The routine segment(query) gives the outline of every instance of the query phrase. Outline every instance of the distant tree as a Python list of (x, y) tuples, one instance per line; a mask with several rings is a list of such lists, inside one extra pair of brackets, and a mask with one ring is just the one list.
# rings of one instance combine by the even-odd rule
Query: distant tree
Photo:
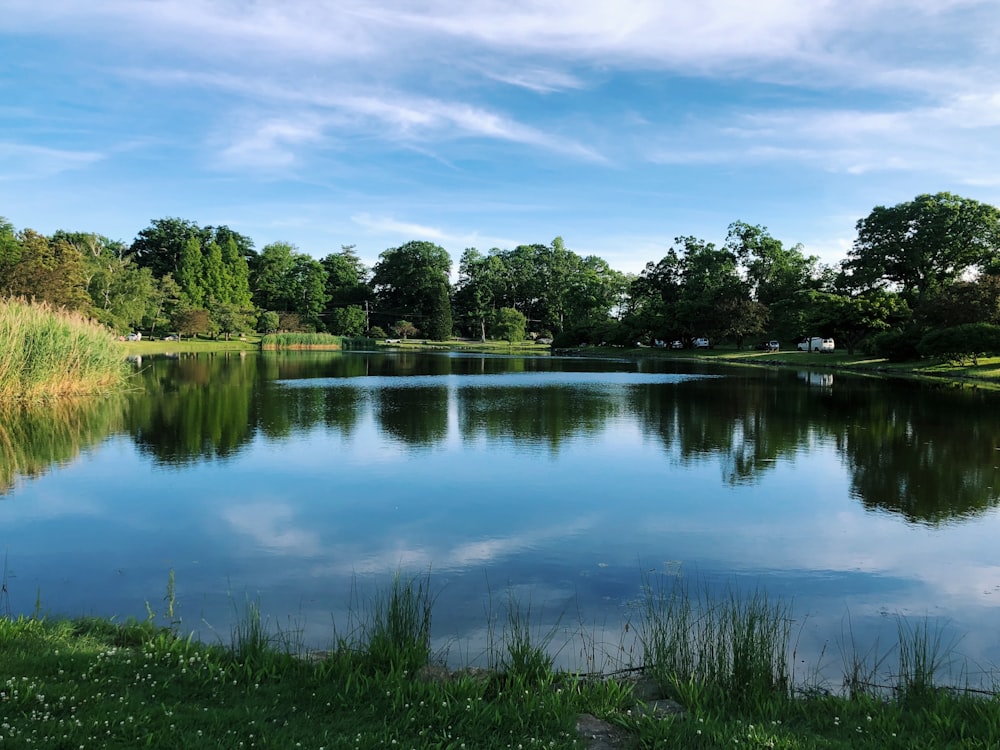
[(887, 284), (895, 285), (911, 305), (922, 303), (970, 270), (993, 264), (1000, 254), (1000, 209), (949, 193), (938, 193), (934, 195), (919, 195), (914, 200), (889, 207), (877, 206), (868, 216), (857, 223), (857, 237), (845, 265), (855, 287), (860, 289)]
[(419, 329), (410, 322), (405, 320), (399, 320), (393, 327), (393, 329), (397, 335), (404, 339), (406, 339), (419, 333)]
[(279, 311), (278, 316), (279, 317), (278, 330), (292, 332), (310, 332), (310, 326), (302, 321), (298, 313), (289, 311)]
[(327, 317), (327, 329), (334, 334), (346, 336), (361, 336), (365, 332), (367, 317), (364, 309), (354, 305), (331, 310)]
[(441, 303), (440, 292), (442, 284), (448, 289), (451, 262), (448, 253), (442, 248), (432, 243), (423, 241), (413, 241), (398, 247), (388, 249), (381, 254), (379, 262), (375, 265), (372, 280), (377, 300), (380, 320), (414, 319), (426, 326), (433, 308)]
[(768, 319), (768, 310), (767, 306), (755, 300), (736, 298), (721, 302), (720, 318), (723, 322), (722, 335), (734, 339), (738, 349), (742, 348), (744, 339), (749, 336), (754, 336), (765, 332)]
[(971, 323), (948, 328), (943, 328), (930, 331), (923, 337), (918, 345), (918, 349), (923, 356), (939, 357), (962, 364), (967, 360), (977, 366), (979, 357), (988, 354), (1000, 353), (1000, 326), (986, 323)]
[(453, 309), (464, 331), (485, 341), (487, 325), (493, 313), (502, 260), (496, 255), (484, 256), (475, 248), (467, 248), (460, 259), (458, 282), (454, 296)]
[(960, 281), (943, 288), (938, 295), (925, 301), (913, 312), (918, 323), (926, 327), (950, 327), (968, 323), (985, 323), (1000, 324), (1000, 275), (992, 274), (984, 274), (975, 280), (966, 282)]
[(326, 292), (330, 309), (342, 308), (351, 305), (363, 306), (373, 300), (373, 292), (367, 282), (368, 270), (355, 253), (353, 245), (344, 245), (340, 253), (329, 254), (320, 261), (326, 272)]
[(5, 240), (8, 263), (0, 279), (0, 296), (22, 296), (48, 302), (56, 306), (83, 312), (91, 311), (91, 300), (86, 288), (87, 276), (84, 259), (78, 249), (65, 239), (52, 240), (30, 229), (24, 229), (16, 235), (16, 248), (10, 245), (9, 237)]
[(211, 318), (217, 331), (225, 335), (226, 341), (230, 340), (232, 334), (242, 334), (254, 329), (254, 314), (252, 309), (243, 309), (232, 303), (226, 302), (214, 303), (210, 310)]
[(378, 339), (382, 339), (386, 337), (386, 331), (379, 326), (374, 326), (367, 330), (366, 334), (369, 338)]
[(221, 250), (226, 292), (223, 296), (222, 301), (231, 303), (242, 309), (249, 309), (252, 305), (252, 296), (249, 283), (249, 268), (246, 252), (237, 240), (238, 235), (231, 233), (223, 242), (219, 243)]
[(229, 275), (223, 261), (222, 249), (218, 243), (213, 240), (203, 247), (201, 260), (202, 272), (201, 284), (204, 294), (204, 299), (207, 304), (214, 304), (228, 302), (230, 296)]
[(511, 343), (522, 341), (525, 339), (526, 326), (527, 321), (524, 315), (518, 311), (512, 308), (502, 308), (498, 311), (496, 322), (494, 325), (494, 331), (497, 338), (507, 341)]
[(152, 220), (150, 226), (140, 231), (129, 249), (129, 253), (140, 267), (149, 267), (155, 277), (159, 278), (169, 273), (178, 278), (178, 272), (185, 245), (193, 238), (197, 238), (201, 243), (201, 229), (193, 222), (173, 217)]
[(208, 311), (203, 308), (197, 308), (186, 306), (177, 310), (173, 319), (174, 328), (181, 337), (185, 335), (191, 337), (200, 334), (210, 334), (214, 327)]
[(206, 292), (204, 284), (204, 271), (200, 239), (196, 236), (192, 236), (184, 243), (177, 265), (176, 280), (188, 305), (196, 308), (202, 306), (206, 301)]
[(152, 335), (157, 328), (169, 326), (174, 317), (176, 311), (182, 302), (182, 292), (179, 285), (174, 280), (171, 274), (167, 274), (159, 279), (154, 279), (154, 284), (147, 308), (146, 316), (143, 321), (143, 327), (149, 330)]
[(280, 320), (278, 313), (274, 311), (265, 311), (259, 314), (257, 330), (262, 333), (272, 333), (278, 331)]
[(819, 263), (817, 257), (803, 255), (801, 244), (786, 249), (781, 241), (771, 236), (766, 227), (739, 222), (730, 223), (725, 247), (732, 252), (743, 267), (751, 298), (768, 306), (786, 299), (797, 291), (817, 287)]
[(441, 281), (438, 285), (436, 291), (432, 292), (429, 302), (428, 316), (425, 330), (428, 338), (438, 341), (444, 341), (451, 338), (453, 325), (451, 306), (447, 282)]
[(320, 262), (305, 254), (297, 253), (292, 255), (292, 266), (285, 280), (287, 309), (296, 312), (303, 322), (314, 328), (321, 328), (319, 315), (324, 308), (327, 299), (326, 288), (326, 272)]
[(251, 271), (251, 285), (254, 303), (259, 307), (266, 310), (291, 310), (292, 306), (289, 297), (288, 282), (293, 270), (294, 263), (293, 256), (297, 251), (293, 245), (283, 242), (276, 242), (265, 246), (255, 260), (255, 264)]

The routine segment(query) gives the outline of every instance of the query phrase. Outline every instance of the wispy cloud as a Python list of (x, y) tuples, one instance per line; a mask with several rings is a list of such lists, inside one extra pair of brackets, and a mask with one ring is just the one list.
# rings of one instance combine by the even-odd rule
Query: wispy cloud
[(59, 149), (27, 144), (7, 142), (0, 142), (0, 181), (7, 181), (17, 179), (37, 179), (54, 176), (67, 171), (84, 168), (105, 158), (103, 153), (92, 151), (83, 151)]
[(373, 233), (393, 235), (407, 239), (420, 239), (462, 248), (470, 247), (489, 248), (494, 247), (511, 248), (528, 240), (515, 241), (509, 238), (483, 236), (477, 233), (464, 233), (447, 230), (414, 222), (402, 221), (392, 217), (378, 216), (363, 213), (352, 216), (352, 221), (359, 226)]

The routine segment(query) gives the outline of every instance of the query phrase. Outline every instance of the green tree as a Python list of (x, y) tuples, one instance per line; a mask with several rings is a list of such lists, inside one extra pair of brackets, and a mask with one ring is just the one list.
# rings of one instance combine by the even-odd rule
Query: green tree
[(429, 338), (438, 341), (445, 341), (451, 338), (453, 331), (453, 322), (448, 283), (443, 281), (438, 284), (436, 290), (430, 295), (428, 315), (426, 326), (426, 333)]
[(858, 234), (845, 266), (854, 288), (861, 289), (888, 284), (895, 285), (911, 305), (921, 303), (970, 270), (995, 262), (1000, 254), (1000, 211), (992, 206), (945, 192), (932, 195), (919, 195), (914, 200), (889, 207), (877, 206), (868, 216), (857, 223)]
[(373, 300), (372, 290), (367, 282), (368, 270), (355, 253), (353, 245), (344, 245), (340, 253), (329, 254), (320, 261), (326, 273), (326, 292), (330, 309), (340, 308), (352, 305), (363, 307)]
[(355, 337), (363, 335), (366, 329), (367, 317), (365, 310), (358, 306), (353, 305), (339, 308), (331, 310), (327, 318), (327, 328), (332, 334)]
[(251, 285), (254, 303), (263, 310), (293, 310), (290, 294), (290, 280), (294, 267), (294, 256), (298, 254), (295, 246), (284, 242), (276, 242), (265, 246), (255, 260), (254, 266), (251, 270)]
[(204, 284), (202, 251), (200, 241), (197, 236), (192, 236), (184, 244), (177, 266), (176, 279), (188, 304), (193, 307), (198, 307), (206, 303), (206, 292)]
[(8, 263), (0, 280), (0, 295), (25, 297), (48, 302), (56, 306), (83, 312), (90, 312), (92, 305), (87, 289), (87, 273), (84, 259), (80, 251), (64, 238), (52, 240), (30, 229), (24, 229), (16, 235), (16, 250), (9, 245), (10, 239), (5, 240)]
[(174, 327), (178, 332), (179, 336), (194, 336), (200, 334), (211, 334), (215, 329), (209, 313), (206, 309), (187, 306), (183, 306), (176, 311), (173, 321)]
[(242, 334), (254, 329), (254, 315), (252, 309), (242, 309), (233, 303), (227, 302), (214, 303), (209, 312), (215, 328), (218, 332), (225, 334), (226, 340), (230, 340), (232, 334)]
[(419, 329), (412, 323), (406, 320), (401, 320), (393, 325), (393, 329), (397, 335), (404, 339), (406, 339), (419, 333)]
[(249, 268), (247, 257), (234, 236), (228, 236), (224, 242), (220, 243), (225, 287), (224, 301), (232, 303), (241, 309), (249, 309), (252, 305), (252, 296), (249, 281)]
[(526, 320), (524, 315), (518, 311), (512, 308), (501, 308), (498, 312), (494, 330), (497, 338), (508, 341), (510, 343), (519, 342), (525, 340), (526, 324)]
[(228, 302), (230, 295), (230, 290), (228, 274), (223, 262), (222, 248), (213, 240), (203, 248), (201, 263), (201, 283), (204, 293), (204, 299), (207, 304), (213, 304), (217, 302)]
[(143, 321), (143, 327), (149, 330), (152, 335), (157, 328), (169, 326), (178, 308), (181, 304), (183, 295), (180, 286), (173, 278), (172, 274), (167, 274), (159, 279), (154, 279), (154, 284), (147, 308), (147, 316)]
[(797, 291), (817, 287), (819, 262), (817, 256), (804, 256), (801, 244), (786, 249), (781, 241), (769, 235), (767, 228), (738, 221), (731, 224), (728, 230), (726, 248), (733, 252), (744, 269), (750, 298), (768, 306), (786, 299)]
[(179, 279), (178, 272), (185, 247), (191, 238), (197, 238), (201, 242), (202, 230), (193, 222), (173, 217), (152, 220), (150, 226), (140, 231), (129, 249), (129, 253), (140, 267), (148, 267), (157, 279), (169, 273)]
[(380, 320), (414, 319), (426, 328), (433, 312), (441, 302), (441, 287), (449, 288), (450, 257), (444, 249), (432, 243), (424, 241), (412, 241), (396, 248), (391, 248), (381, 253), (379, 261), (374, 268), (372, 281), (377, 299)]
[(327, 299), (326, 290), (326, 273), (321, 263), (308, 255), (297, 253), (293, 255), (292, 268), (286, 281), (287, 287), (289, 309), (297, 313), (302, 321), (316, 329), (322, 328), (319, 316), (323, 310)]
[(264, 333), (271, 333), (276, 332), (279, 328), (280, 318), (277, 312), (273, 311), (265, 311), (259, 314), (257, 331)]

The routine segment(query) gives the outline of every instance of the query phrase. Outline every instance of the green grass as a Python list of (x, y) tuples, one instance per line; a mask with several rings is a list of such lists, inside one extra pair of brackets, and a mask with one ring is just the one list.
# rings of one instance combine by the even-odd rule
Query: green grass
[(539, 633), (531, 621), (531, 609), (510, 595), (488, 658), (494, 669), (449, 671), (435, 664), (429, 647), (433, 598), (428, 577), (405, 580), (397, 576), (389, 587), (365, 598), (355, 589), (346, 633), (332, 633), (330, 651), (306, 655), (293, 634), (271, 632), (257, 602), (245, 601), (229, 643), (204, 644), (179, 636), (170, 579), (163, 616), (119, 624), (105, 619), (49, 620), (38, 617), (0, 618), (0, 748), (539, 748), (583, 747), (574, 730), (579, 713), (588, 712), (611, 722), (627, 733), (630, 748), (724, 748), (994, 748), (1000, 745), (1000, 704), (996, 697), (941, 688), (935, 684), (949, 647), (928, 623), (900, 627), (895, 682), (883, 688), (858, 681), (847, 693), (796, 689), (787, 670), (789, 608), (756, 591), (744, 596), (734, 590), (717, 600), (704, 593), (692, 596), (684, 585), (647, 580), (638, 620), (647, 671), (683, 702), (686, 713), (664, 718), (650, 714), (628, 677), (584, 676), (553, 669), (548, 633)]
[(55, 309), (44, 303), (37, 304), (15, 299), (1, 299), (0, 304), (0, 403), (48, 400), (52, 398), (86, 396), (110, 392), (123, 386), (127, 378), (127, 369), (113, 336), (108, 329), (78, 314)]

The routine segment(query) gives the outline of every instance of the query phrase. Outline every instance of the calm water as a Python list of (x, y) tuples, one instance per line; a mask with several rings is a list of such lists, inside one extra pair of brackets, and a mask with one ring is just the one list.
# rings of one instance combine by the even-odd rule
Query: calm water
[(308, 646), (328, 646), (334, 623), (343, 628), (353, 592), (363, 600), (398, 571), (432, 576), (435, 646), (462, 664), (482, 656), (490, 613), (501, 616), (510, 592), (531, 609), (532, 626), (542, 635), (554, 629), (561, 663), (578, 668), (609, 666), (601, 654), (617, 652), (645, 580), (681, 575), (703, 587), (754, 589), (791, 601), (803, 669), (825, 668), (839, 676), (839, 644), (848, 632), (861, 647), (895, 638), (898, 615), (939, 625), (974, 674), (1000, 665), (1000, 515), (1000, 394), (807, 372), (728, 369), (681, 363), (415, 354), (297, 353), (145, 358), (129, 396), (48, 412), (0, 414), (0, 539), (8, 596), (0, 595), (0, 611), (48, 613), (146, 617), (146, 604), (161, 613), (169, 572), (174, 570), (182, 629), (228, 642), (231, 620), (247, 599), (257, 600), (273, 627), (301, 630)]

